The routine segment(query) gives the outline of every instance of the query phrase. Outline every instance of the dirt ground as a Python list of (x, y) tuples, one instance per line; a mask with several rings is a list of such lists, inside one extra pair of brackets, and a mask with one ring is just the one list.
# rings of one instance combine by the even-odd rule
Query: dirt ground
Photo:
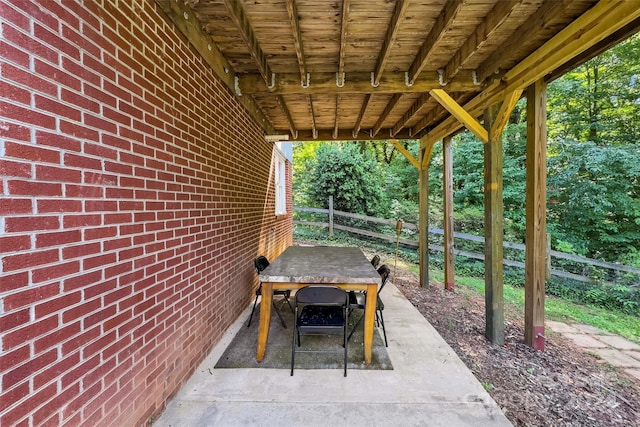
[(461, 287), (454, 293), (443, 291), (442, 284), (432, 283), (430, 287), (418, 287), (418, 276), (398, 266), (393, 282), (419, 310), (455, 351), (488, 391), (514, 426), (640, 426), (640, 385), (637, 380), (614, 368), (592, 355), (588, 354), (560, 335), (547, 332), (545, 352), (535, 351), (523, 343), (524, 331), (524, 316), (516, 307), (505, 306), (505, 345), (493, 345), (484, 337), (485, 319), (483, 297)]

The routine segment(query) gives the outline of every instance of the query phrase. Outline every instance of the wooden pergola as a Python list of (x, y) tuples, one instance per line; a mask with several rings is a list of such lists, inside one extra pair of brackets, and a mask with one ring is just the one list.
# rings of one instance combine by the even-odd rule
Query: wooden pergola
[[(433, 147), (442, 140), (444, 164), (445, 286), (453, 286), (452, 136), (466, 127), (484, 144), (486, 337), (497, 344), (504, 341), (503, 276), (502, 132), (517, 101), (524, 95), (527, 101), (525, 341), (535, 348), (544, 349), (544, 295), (546, 259), (546, 83), (640, 30), (640, 0), (327, 0), (155, 0), (160, 7), (206, 61), (211, 69), (242, 103), (268, 135), (292, 141), (388, 140), (420, 171), (420, 281), (425, 286), (428, 282), (427, 170)], [(417, 159), (406, 150), (403, 140), (420, 140), (420, 155)]]

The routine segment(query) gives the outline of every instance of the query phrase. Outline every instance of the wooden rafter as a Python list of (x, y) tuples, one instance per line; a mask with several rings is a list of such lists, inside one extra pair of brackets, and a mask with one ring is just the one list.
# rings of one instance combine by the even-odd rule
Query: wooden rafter
[[(384, 93), (422, 93), (434, 89), (442, 88), (439, 75), (434, 71), (422, 73), (419, 81), (409, 87), (405, 84), (405, 73), (395, 72), (387, 72), (383, 73), (378, 87), (371, 86), (371, 73), (349, 73), (343, 87), (336, 87), (336, 73), (312, 73), (310, 77), (310, 84), (308, 88), (301, 87), (298, 74), (277, 74), (271, 88), (259, 74), (244, 74), (239, 77), (239, 87), (243, 94), (250, 94), (263, 93), (289, 95), (299, 94), (330, 95), (337, 93), (345, 94)], [(454, 92), (465, 91), (480, 91), (482, 87), (474, 84), (472, 71), (462, 71), (447, 84), (447, 89)]]
[(391, 130), (391, 135), (392, 137), (396, 136), (417, 113), (428, 101), (430, 99), (430, 95), (427, 93), (423, 93), (412, 105), (403, 115), (401, 119), (395, 124)]
[[(484, 106), (500, 102), (505, 93), (524, 88), (561, 66), (565, 58), (573, 57), (595, 45), (619, 29), (640, 18), (640, 9), (635, 1), (608, 2), (604, 1), (599, 3), (580, 17), (503, 76), (501, 80), (492, 83), (485, 88), (483, 92), (464, 105), (464, 109), (475, 117), (482, 113)], [(444, 120), (421, 139), (421, 144), (429, 144), (455, 132), (462, 126), (453, 116)]]
[(288, 122), (291, 134), (291, 135), (294, 139), (297, 138), (298, 131), (297, 130), (293, 119), (284, 99), (284, 97), (280, 95), (278, 95), (276, 99), (279, 105), (286, 117)]
[(350, 0), (343, 0), (343, 4), (341, 20), (341, 31), (339, 53), (339, 57), (338, 72), (339, 76), (344, 77), (344, 65), (345, 49), (347, 37), (347, 27), (349, 12), (350, 4)]
[[(236, 89), (235, 85), (237, 77), (231, 65), (222, 54), (210, 36), (203, 31), (194, 11), (183, 3), (169, 0), (155, 0), (160, 8), (194, 47), (206, 62), (211, 69), (233, 93)], [(249, 113), (263, 128), (267, 133), (274, 133), (274, 128), (269, 120), (255, 101), (250, 95), (238, 98)]]
[(452, 22), (464, 4), (464, 0), (455, 0), (446, 3), (444, 10), (437, 19), (434, 25), (420, 49), (416, 57), (408, 70), (408, 82), (410, 85), (415, 83), (418, 77), (427, 63), (429, 58), (429, 54), (435, 45), (446, 36), (446, 28), (450, 26)]
[(334, 128), (333, 133), (332, 135), (334, 140), (336, 139), (339, 133), (339, 109), (340, 95), (336, 95), (335, 109)]
[(372, 129), (372, 136), (377, 135), (381, 128), (384, 122), (395, 107), (401, 98), (403, 94), (399, 93), (394, 94), (382, 113), (379, 117), (377, 121)]
[(375, 67), (373, 83), (375, 86), (379, 85), (385, 67), (389, 56), (392, 50), (403, 18), (411, 0), (397, 0), (394, 11), (383, 43), (382, 48)]
[(240, 0), (224, 0), (224, 2), (232, 19), (239, 30), (242, 37), (248, 48), (261, 75), (268, 85), (271, 79), (272, 72), (265, 55), (259, 44), (252, 27)]
[(295, 47), (300, 74), (300, 81), (302, 86), (306, 86), (307, 76), (307, 68), (305, 58), (301, 32), (299, 22), (298, 12), (295, 0), (287, 0), (286, 3), (289, 17), (293, 33)]
[(315, 112), (314, 111), (313, 100), (311, 95), (306, 96), (309, 111), (312, 124), (312, 134), (315, 140), (316, 136), (317, 137), (318, 133), (318, 129), (317, 129)]
[(519, 89), (507, 94), (496, 116), (491, 129), (491, 134), (501, 134), (503, 131), (515, 106), (522, 96), (523, 90)]
[(538, 10), (518, 31), (503, 47), (492, 54), (477, 68), (477, 78), (481, 81), (483, 81), (499, 70), (499, 65), (512, 57), (515, 50), (520, 49), (522, 45), (526, 43), (531, 34), (535, 28), (553, 21), (558, 16), (562, 16), (562, 12), (571, 4), (571, 0), (547, 0)]
[(431, 96), (435, 99), (454, 117), (458, 120), (479, 139), (485, 143), (488, 143), (488, 132), (479, 122), (442, 89), (435, 89), (430, 92)]
[(448, 82), (463, 68), (465, 64), (472, 56), (505, 22), (512, 13), (515, 7), (521, 4), (523, 0), (513, 0), (509, 1), (499, 1), (489, 13), (485, 19), (477, 26), (473, 34), (467, 39), (463, 45), (444, 68), (443, 75), (444, 82)]
[(368, 94), (365, 97), (365, 98), (360, 111), (352, 132), (353, 138), (356, 138), (360, 131), (362, 121), (366, 112), (366, 110), (374, 95)]

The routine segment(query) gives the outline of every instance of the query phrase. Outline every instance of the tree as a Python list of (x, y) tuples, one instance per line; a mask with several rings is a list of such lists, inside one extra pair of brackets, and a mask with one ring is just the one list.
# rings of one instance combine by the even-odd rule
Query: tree
[(380, 170), (376, 161), (369, 152), (362, 153), (356, 144), (326, 143), (318, 147), (314, 161), (307, 163), (308, 184), (307, 193), (311, 202), (318, 206), (326, 206), (328, 197), (333, 196), (335, 208), (342, 211), (371, 215), (378, 215), (385, 211), (385, 197), (383, 189), (385, 171)]

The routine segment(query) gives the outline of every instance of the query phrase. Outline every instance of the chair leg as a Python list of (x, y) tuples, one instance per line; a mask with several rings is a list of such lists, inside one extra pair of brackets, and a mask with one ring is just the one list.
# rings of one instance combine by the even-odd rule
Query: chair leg
[(364, 312), (359, 318), (352, 329), (347, 338), (347, 341), (351, 339), (351, 337), (363, 319), (364, 315)]
[[(292, 334), (292, 340), (291, 361), (291, 365), (290, 376), (293, 376), (294, 372), (295, 354), (296, 337), (298, 330), (297, 332), (297, 327), (295, 324), (294, 327)], [(298, 339), (299, 341), (299, 337), (298, 335)]]
[(290, 308), (292, 313), (294, 313), (294, 310), (289, 300), (289, 297), (288, 296), (284, 296), (284, 298), (286, 302)]
[(286, 329), (286, 324), (283, 319), (281, 314), (275, 303), (275, 301), (272, 301), (272, 304), (274, 309), (280, 320), (283, 327), (284, 328)]
[(250, 327), (251, 322), (253, 317), (256, 306), (257, 304), (258, 296), (256, 293), (256, 298), (255, 298), (253, 306), (250, 317), (248, 322), (247, 327)]
[(382, 311), (383, 310), (378, 310), (380, 318), (380, 323), (382, 327), (385, 344), (385, 347), (388, 347), (388, 345), (386, 333)]
[(347, 335), (347, 320), (345, 316), (344, 328), (343, 335), (344, 344), (343, 342), (344, 348), (344, 377), (348, 376), (347, 375), (347, 365), (348, 361), (347, 350), (347, 340), (348, 342)]

